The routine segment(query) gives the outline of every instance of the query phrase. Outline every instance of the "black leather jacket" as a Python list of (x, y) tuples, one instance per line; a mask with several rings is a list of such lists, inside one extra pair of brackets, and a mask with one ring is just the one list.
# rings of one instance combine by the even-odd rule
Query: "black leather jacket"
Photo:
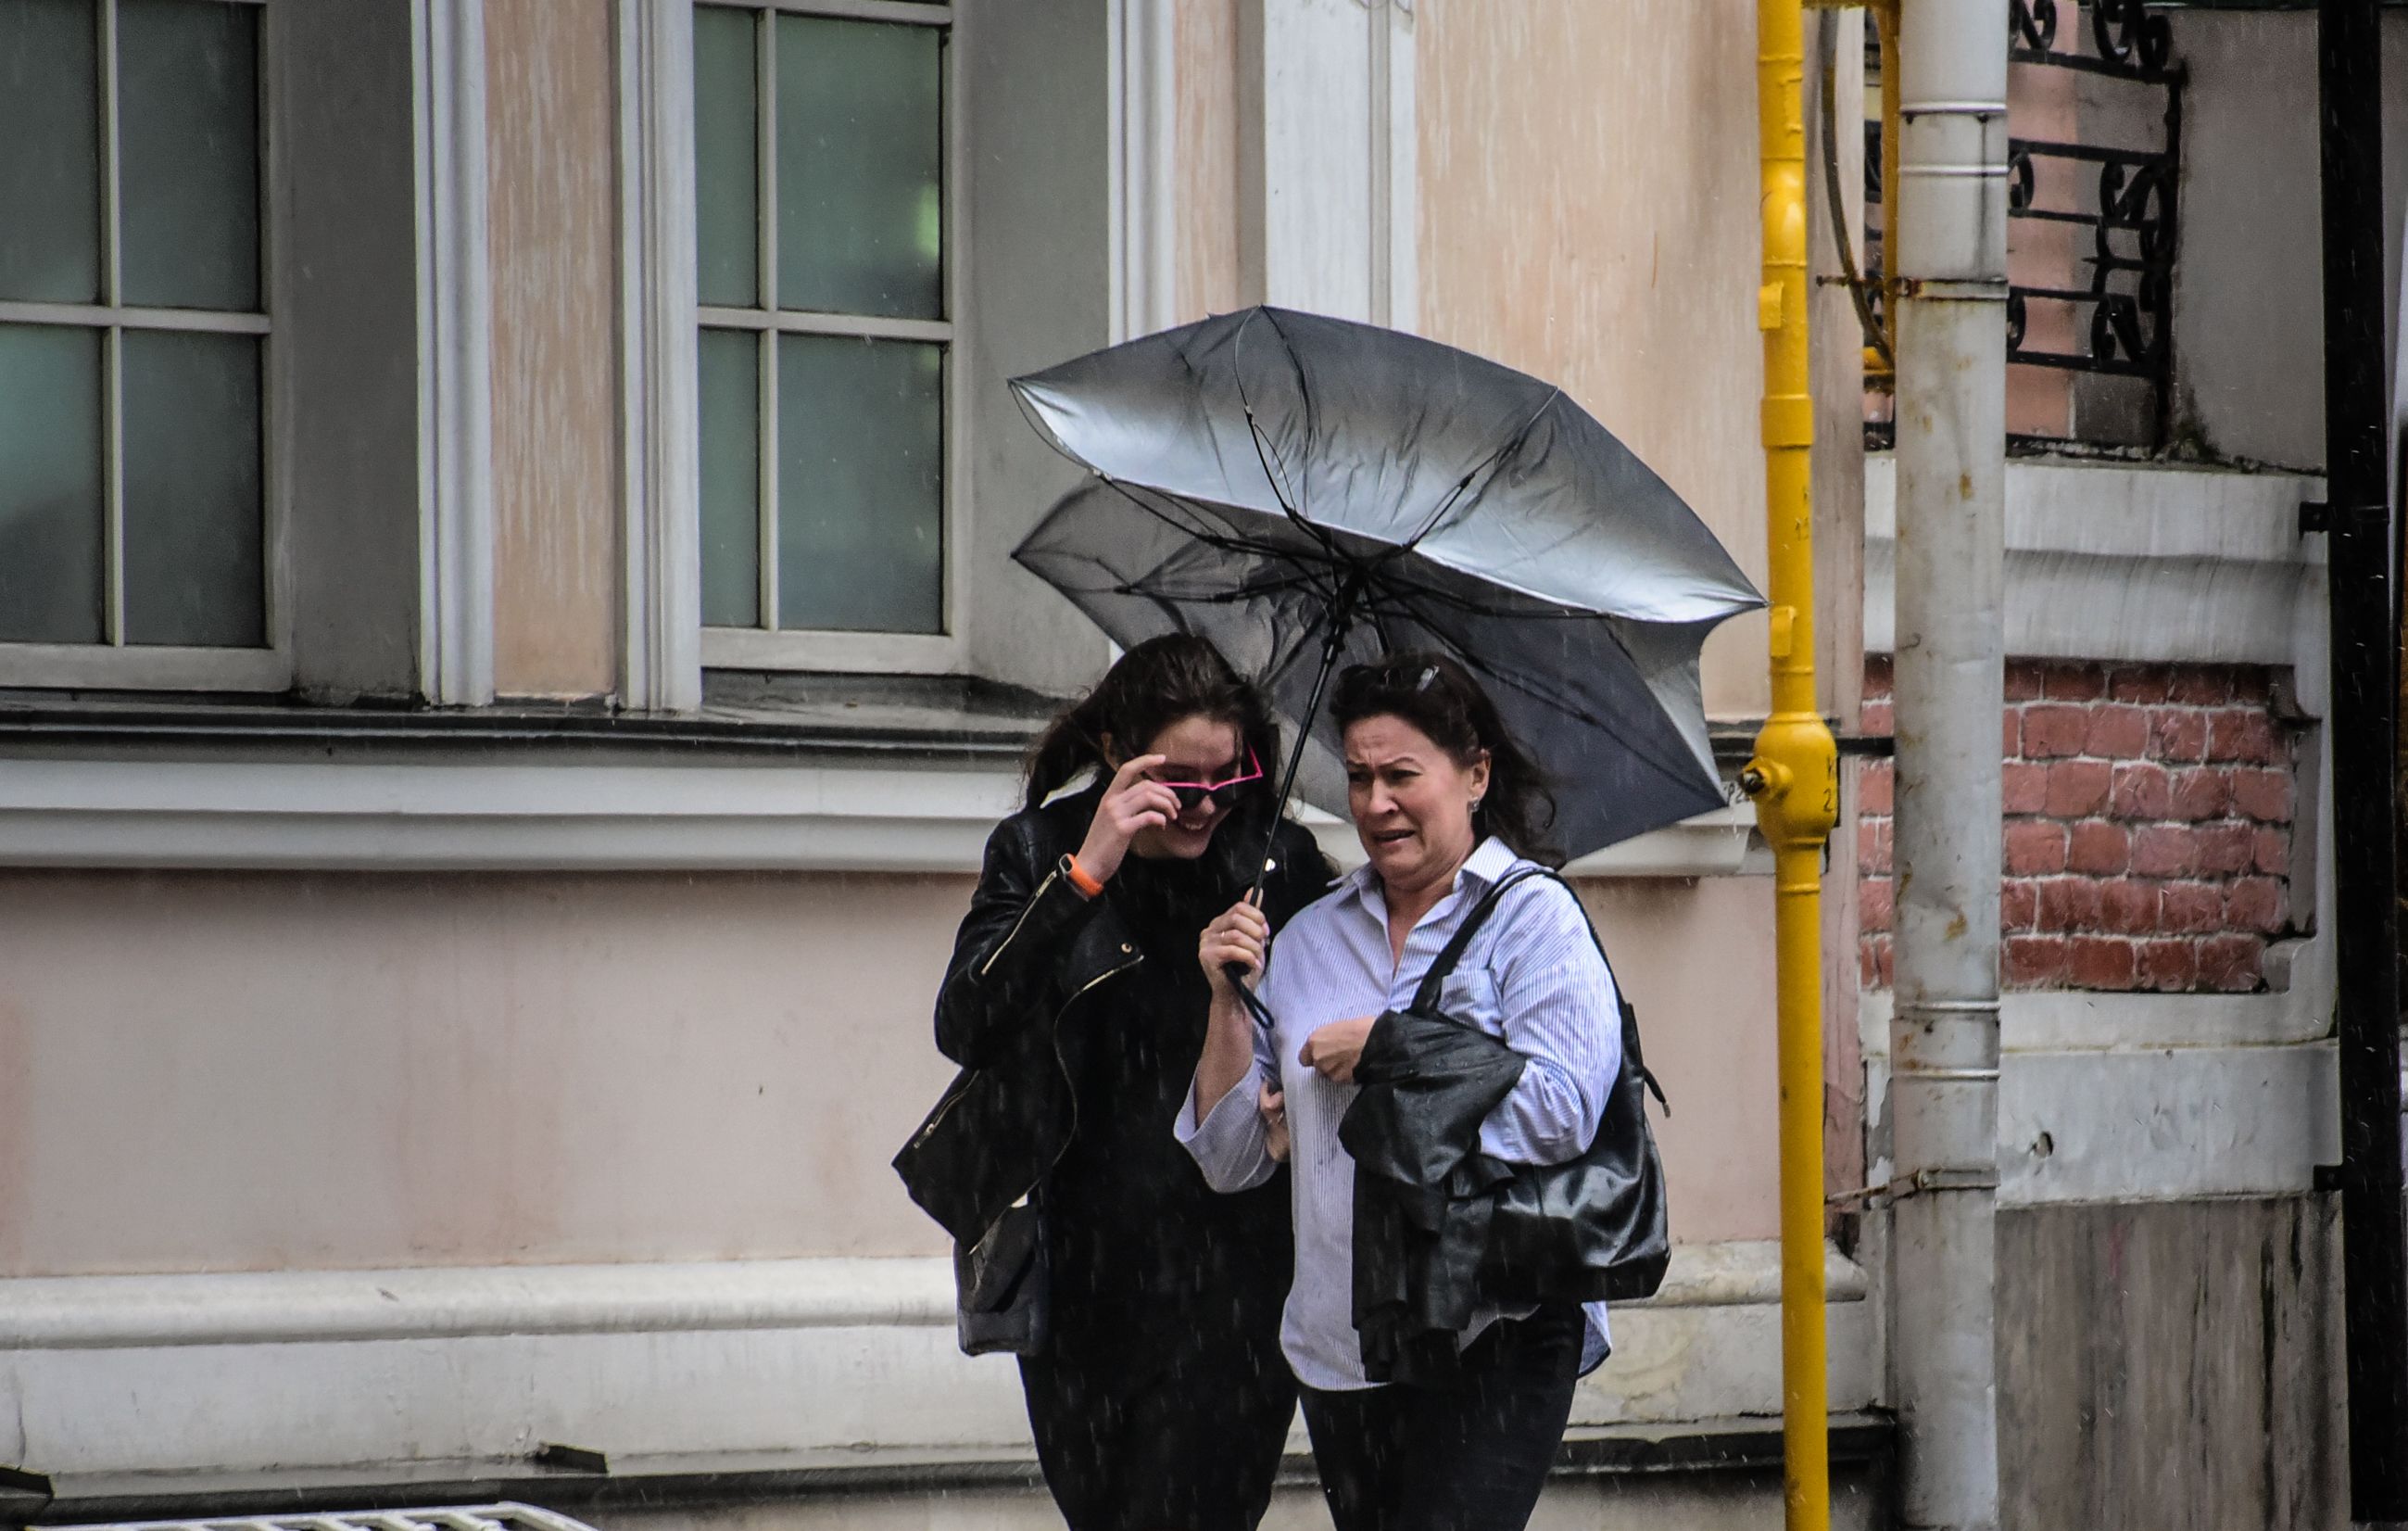
[[(996, 829), (935, 1007), (936, 1041), (963, 1070), (895, 1163), (912, 1197), (958, 1240), (974, 1243), (1004, 1211), (1044, 1181), (1079, 1137), (1081, 1084), (1112, 1063), (1102, 1043), (1114, 1035), (1192, 1027), (1199, 1047), (1203, 1019), (1193, 931), (1167, 938), (1132, 919), (1115, 886), (1090, 901), (1069, 884), (1063, 863), (1086, 834), (1099, 792), (1094, 789), (1015, 815)], [(1281, 825), (1264, 904), (1275, 927), (1326, 889), (1331, 870), (1309, 833), (1291, 822)], [(1178, 1155), (1168, 1120), (1129, 1124), (1145, 1148)], [(1193, 1072), (1190, 1052), (1178, 1086)], [(1234, 822), (1220, 832), (1246, 832)]]

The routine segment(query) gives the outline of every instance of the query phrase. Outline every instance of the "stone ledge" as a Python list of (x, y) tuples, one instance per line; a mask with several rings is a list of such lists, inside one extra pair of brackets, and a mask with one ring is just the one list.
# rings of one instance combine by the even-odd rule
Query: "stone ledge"
[[(956, 1351), (945, 1260), (761, 1261), (690, 1265), (18, 1278), (0, 1282), (0, 1462), (61, 1479), (271, 1468), (281, 1479), (408, 1455), (434, 1461), (506, 1461), (552, 1441), (605, 1453), (612, 1462), (817, 1450), (838, 1464), (862, 1450), (980, 1462), (1024, 1459), (1029, 1449), (1016, 1371), (1005, 1357), (965, 1358)], [(1777, 1246), (1754, 1241), (1682, 1248), (1664, 1293), (1615, 1308), (1613, 1358), (1579, 1386), (1572, 1423), (1583, 1429), (1669, 1430), (1692, 1421), (1772, 1414), (1781, 1403)], [(1827, 1255), (1833, 1408), (1865, 1409), (1878, 1402), (1879, 1330), (1861, 1270)]]
[[(0, 866), (42, 867), (411, 871), (777, 871), (976, 874), (992, 828), (1020, 803), (1016, 770), (899, 760), (883, 766), (765, 760), (750, 764), (492, 763), (469, 758), (426, 762), (38, 758), (9, 759), (0, 773)], [(1708, 876), (1756, 871), (1753, 809), (1725, 807), (1584, 858), (1567, 870), (1586, 876)], [(1345, 865), (1362, 857), (1347, 823), (1307, 811), (1323, 844)]]
[[(634, 1335), (802, 1329), (953, 1328), (954, 1278), (943, 1257), (769, 1259), (725, 1262), (19, 1278), (0, 1279), (0, 1352), (344, 1343), (537, 1336)], [(1629, 1311), (1773, 1304), (1779, 1301), (1779, 1246), (1772, 1240), (1676, 1246), (1663, 1288), (1650, 1300), (1615, 1305)], [(1867, 1293), (1864, 1272), (1827, 1245), (1826, 1285), (1829, 1302), (1859, 1302)]]
[[(2297, 506), (2321, 493), (2321, 480), (2297, 475), (2174, 467), (2017, 458), (2005, 467), (2005, 618), (2007, 653), (2015, 657), (2320, 666), (2324, 540), (2298, 536)], [(1895, 642), (1896, 474), (1894, 455), (1874, 454), (1865, 463), (1865, 647), (1868, 653), (1892, 653)]]

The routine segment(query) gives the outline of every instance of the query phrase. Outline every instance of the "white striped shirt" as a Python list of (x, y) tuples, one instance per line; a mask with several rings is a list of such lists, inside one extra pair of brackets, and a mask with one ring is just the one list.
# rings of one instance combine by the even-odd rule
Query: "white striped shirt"
[[(1275, 1035), (1255, 1027), (1254, 1067), (1199, 1122), (1193, 1090), (1174, 1130), (1214, 1190), (1231, 1192), (1263, 1183), (1274, 1171), (1255, 1100), (1264, 1078), (1280, 1078), (1291, 1134), (1297, 1267), (1283, 1322), (1283, 1348), (1300, 1382), (1326, 1392), (1368, 1387), (1352, 1317), (1353, 1163), (1338, 1138), (1339, 1124), (1356, 1089), (1330, 1083), (1297, 1060), (1306, 1038), (1322, 1025), (1406, 1007), (1430, 964), (1485, 891), (1524, 862), (1492, 836), (1459, 869), (1454, 888), (1411, 931), (1400, 960), (1392, 960), (1383, 883), (1367, 864), (1293, 918), (1278, 935), (1258, 991), (1278, 1022)], [(1562, 886), (1543, 877), (1517, 885), (1494, 909), (1440, 991), (1444, 1013), (1502, 1040), (1528, 1062), (1516, 1086), (1482, 1124), (1480, 1150), (1501, 1161), (1528, 1163), (1558, 1163), (1579, 1156), (1592, 1141), (1622, 1062), (1617, 991), (1577, 903)], [(1588, 1304), (1589, 1341), (1583, 1369), (1603, 1356), (1606, 1329), (1604, 1304)], [(1501, 1314), (1482, 1308), (1464, 1336), (1467, 1340)]]

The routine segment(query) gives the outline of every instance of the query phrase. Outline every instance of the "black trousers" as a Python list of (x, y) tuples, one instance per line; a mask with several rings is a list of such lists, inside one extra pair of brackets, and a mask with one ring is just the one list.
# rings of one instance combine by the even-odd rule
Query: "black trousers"
[(1336, 1531), (1520, 1531), (1527, 1523), (1562, 1443), (1582, 1354), (1584, 1319), (1576, 1305), (1545, 1306), (1526, 1319), (1498, 1321), (1464, 1350), (1461, 1377), (1443, 1388), (1398, 1384), (1345, 1393), (1301, 1389), (1302, 1408)]
[(1021, 1361), (1025, 1396), (1042, 1474), (1069, 1531), (1254, 1531), (1268, 1507), (1295, 1406), (1296, 1385), (1270, 1325), (1256, 1323), (1238, 1335), (1182, 1308), (1173, 1323), (1087, 1326), (1074, 1309), (1045, 1357)]

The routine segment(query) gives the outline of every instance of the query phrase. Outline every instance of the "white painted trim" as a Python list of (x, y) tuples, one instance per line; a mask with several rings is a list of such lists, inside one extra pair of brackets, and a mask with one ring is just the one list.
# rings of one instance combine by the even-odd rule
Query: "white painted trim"
[[(2339, 1125), (2328, 983), (2320, 989), (2252, 995), (2156, 995), (2026, 992), (2002, 997), (1998, 1147), (2002, 1204), (2028, 1205), (2302, 1193), (2313, 1188), (2314, 1167), (2339, 1156)], [(1863, 994), (1857, 1016), (1869, 1101), (1886, 1101), (1891, 993)], [(1868, 1178), (1878, 1185), (1891, 1173), (1887, 1162), (1876, 1162)]]
[(1176, 22), (1172, 7), (1152, 0), (1108, 0), (1109, 256), (1111, 282), (1108, 338), (1114, 343), (1170, 327), (1177, 323)]
[(622, 703), (632, 711), (693, 712), (701, 705), (699, 497), (696, 407), (695, 197), (691, 5), (682, 0), (619, 0), (617, 8), (622, 229), (624, 585)]
[(700, 629), (700, 657), (704, 668), (815, 672), (904, 672), (924, 674), (953, 673), (962, 668), (966, 652), (962, 641), (955, 635), (706, 628)]
[[(718, 1262), (23, 1278), (0, 1279), (0, 1350), (108, 1350), (217, 1345), (343, 1343), (502, 1336), (660, 1334), (684, 1332), (953, 1325), (955, 1284), (948, 1258), (767, 1258)], [(1771, 1240), (1676, 1246), (1664, 1285), (1655, 1297), (1627, 1307), (1674, 1308), (1779, 1303), (1779, 1246)], [(1825, 1285), (1834, 1304), (1863, 1301), (1866, 1274), (1828, 1246)]]
[(294, 666), (290, 651), (96, 644), (0, 644), (0, 684), (32, 687), (280, 692), (291, 686)]
[(1008, 773), (853, 767), (449, 765), (20, 760), (0, 773), (0, 865), (463, 870), (768, 870), (976, 873), (992, 827), (1018, 805), (1018, 778)]
[[(904, 1258), (656, 1264), (22, 1278), (0, 1282), (0, 1456), (51, 1475), (274, 1466), (279, 1472), (414, 1460), (523, 1458), (540, 1440), (562, 1440), (668, 1471), (679, 1457), (742, 1452), (938, 1452), (1026, 1463), (1031, 1454), (1017, 1370), (1002, 1358), (966, 1359), (955, 1350), (949, 1261)], [(1777, 1412), (1780, 1397), (1777, 1249), (1770, 1242), (1677, 1247), (1663, 1294), (1615, 1309), (1613, 1359), (1580, 1385), (1574, 1424), (1666, 1423)], [(1876, 1318), (1862, 1271), (1827, 1251), (1834, 1409), (1866, 1408), (1878, 1397)]]
[(0, 1280), (0, 1350), (66, 1350), (374, 1341), (518, 1335), (620, 1334), (951, 1323), (954, 1293), (950, 1262), (935, 1258), (762, 1260), (727, 1262), (46, 1278)]
[(1387, 183), (1381, 228), (1385, 249), (1387, 290), (1381, 323), (1397, 329), (1417, 333), (1420, 317), (1418, 252), (1418, 152), (1416, 18), (1411, 0), (1392, 0), (1385, 6), (1373, 5), (1375, 23), (1385, 22), (1384, 89), (1387, 106), (1384, 136)]
[(888, 317), (796, 310), (767, 311), (715, 306), (698, 306), (688, 309), (693, 322), (701, 327), (824, 336), (843, 338), (896, 339), (952, 345), (955, 338), (955, 327), (951, 321)]
[[(2297, 536), (2297, 505), (2322, 493), (2320, 481), (2297, 475), (2124, 464), (2015, 459), (2005, 468), (2005, 641), (2010, 656), (2160, 662), (2302, 664), (2302, 616), (2321, 624), (2322, 540)], [(1866, 462), (1866, 651), (1887, 654), (1893, 647), (1896, 560), (1895, 458), (1875, 453)]]
[(1415, 22), (1412, 7), (1360, 0), (1247, 0), (1240, 18), (1240, 270), (1260, 283), (1263, 301), (1410, 330), (1418, 323), (1418, 181)]
[(100, 328), (113, 326), (126, 329), (261, 335), (270, 334), (273, 323), (266, 313), (188, 309), (165, 309), (0, 300), (0, 322)]
[[(946, 25), (953, 22), (953, 7), (915, 0), (770, 0), (768, 7), (784, 13), (924, 25)], [(747, 5), (752, 0), (738, 0)]]
[(492, 471), (491, 280), (487, 206), (485, 56), (482, 0), (418, 0), (416, 87), (418, 122), (421, 369), (421, 691), (430, 701), (478, 706), (494, 699), (494, 513)]
[(2278, 1047), (2178, 1050), (2163, 1054), (2031, 1053), (2009, 1056), (2002, 1068), (1998, 1121), (2002, 1202), (2028, 1205), (2304, 1193), (2313, 1188), (2315, 1166), (2340, 1158), (2340, 1131), (2334, 1049), (2329, 1042)]
[[(1019, 804), (1016, 773), (905, 766), (414, 764), (19, 759), (0, 771), (0, 866), (417, 870), (845, 871), (975, 874), (992, 827)], [(1751, 811), (1727, 808), (1584, 859), (1567, 870), (1576, 876), (1697, 877), (1756, 870)], [(1322, 844), (1345, 866), (1363, 859), (1348, 824), (1310, 813)]]
[[(2321, 965), (2328, 969), (2321, 981), (2297, 981), (2290, 991), (2235, 994), (2162, 994), (2055, 990), (2009, 992), (2000, 1002), (2001, 1052), (2008, 1054), (2080, 1052), (2160, 1054), (2184, 1048), (2276, 1047), (2316, 1041), (2330, 1033), (2329, 938), (2290, 944), (2303, 951), (2294, 969)], [(1884, 989), (1860, 995), (1857, 1018), (1860, 1044), (1867, 1057), (1886, 1055), (1894, 994)]]

